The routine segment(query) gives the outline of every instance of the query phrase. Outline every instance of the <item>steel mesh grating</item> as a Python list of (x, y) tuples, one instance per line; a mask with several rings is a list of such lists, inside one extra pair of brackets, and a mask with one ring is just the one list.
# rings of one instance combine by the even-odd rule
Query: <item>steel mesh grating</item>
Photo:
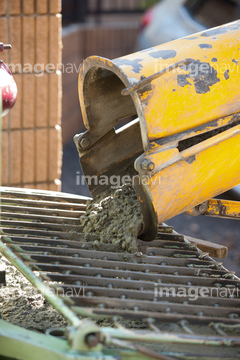
[[(240, 346), (239, 334), (240, 320), (239, 278), (202, 252), (182, 235), (176, 234), (172, 228), (166, 225), (160, 225), (157, 239), (149, 243), (139, 242), (139, 253), (131, 254), (120, 252), (111, 244), (101, 244), (95, 249), (94, 241), (98, 239), (97, 235), (87, 235), (80, 232), (79, 217), (84, 214), (87, 198), (83, 197), (50, 192), (32, 191), (23, 189), (1, 188), (1, 239), (30, 269), (39, 271), (43, 280), (55, 282), (54, 287), (58, 294), (76, 314), (118, 320), (144, 321), (152, 329), (162, 329), (170, 324), (184, 332), (193, 334), (201, 328), (200, 333), (217, 336), (223, 347), (227, 344), (226, 340), (231, 335), (235, 347)], [(191, 289), (194, 289), (196, 300), (192, 299)], [(203, 288), (212, 295), (205, 296)], [(181, 297), (176, 295), (181, 291)]]

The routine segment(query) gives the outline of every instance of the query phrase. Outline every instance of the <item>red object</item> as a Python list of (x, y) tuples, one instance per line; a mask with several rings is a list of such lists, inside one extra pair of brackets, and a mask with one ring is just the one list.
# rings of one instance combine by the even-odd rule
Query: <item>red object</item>
[(17, 87), (15, 82), (9, 69), (6, 64), (2, 61), (0, 59), (0, 88), (2, 95), (2, 116), (6, 115), (11, 109), (14, 105), (16, 101), (17, 97)]
[(147, 10), (143, 16), (141, 20), (141, 29), (143, 29), (148, 25), (151, 23), (153, 16), (155, 6), (153, 6)]

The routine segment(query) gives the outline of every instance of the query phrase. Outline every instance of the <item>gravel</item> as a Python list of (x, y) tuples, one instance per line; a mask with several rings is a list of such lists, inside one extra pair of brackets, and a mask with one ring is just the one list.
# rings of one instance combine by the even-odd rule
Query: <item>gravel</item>
[(80, 223), (82, 227), (82, 231), (85, 233), (95, 234), (99, 235), (99, 243), (110, 243), (119, 247), (119, 250), (123, 250), (127, 252), (133, 253), (138, 251), (137, 245), (137, 240), (138, 230), (141, 225), (143, 219), (139, 202), (133, 187), (125, 185), (113, 190), (109, 193), (103, 193), (88, 203), (85, 215), (80, 218)]

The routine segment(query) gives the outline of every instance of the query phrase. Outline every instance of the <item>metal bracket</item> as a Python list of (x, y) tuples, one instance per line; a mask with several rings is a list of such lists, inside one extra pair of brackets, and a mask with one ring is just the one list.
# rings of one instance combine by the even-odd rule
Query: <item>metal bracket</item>
[(240, 202), (236, 201), (225, 200), (217, 199), (211, 199), (207, 201), (199, 204), (193, 208), (185, 212), (185, 214), (188, 214), (194, 216), (202, 215), (223, 218), (230, 218), (238, 220), (240, 220)]
[(10, 50), (11, 49), (11, 45), (9, 44), (3, 44), (1, 41), (0, 43), (0, 52), (4, 51), (5, 50)]
[(67, 338), (72, 350), (75, 351), (99, 351), (102, 349), (102, 345), (100, 343), (100, 328), (92, 321), (87, 319), (83, 319), (80, 325), (76, 327), (69, 327), (69, 331), (67, 333)]

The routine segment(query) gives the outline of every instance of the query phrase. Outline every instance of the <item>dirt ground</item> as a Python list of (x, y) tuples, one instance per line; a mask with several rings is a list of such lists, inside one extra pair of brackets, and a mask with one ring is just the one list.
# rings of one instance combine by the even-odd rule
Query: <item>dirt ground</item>
[(44, 298), (18, 270), (8, 262), (5, 258), (0, 256), (0, 270), (6, 270), (6, 282), (7, 286), (0, 287), (0, 318), (13, 324), (32, 330), (45, 333), (47, 329), (67, 326), (67, 322), (65, 320)]

